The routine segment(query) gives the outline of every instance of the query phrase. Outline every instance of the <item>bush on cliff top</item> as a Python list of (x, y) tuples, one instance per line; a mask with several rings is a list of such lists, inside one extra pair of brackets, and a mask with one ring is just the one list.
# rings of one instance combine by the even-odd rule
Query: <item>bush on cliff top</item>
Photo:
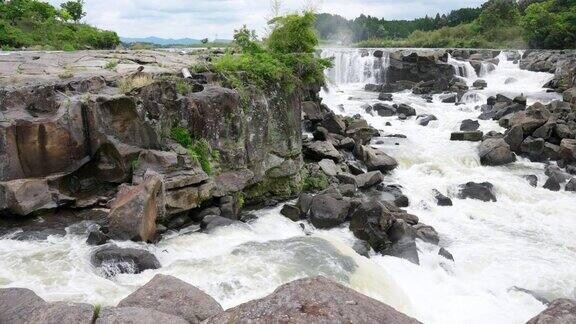
[(234, 38), (235, 44), (241, 53), (237, 54), (228, 53), (214, 63), (214, 69), (235, 88), (242, 90), (245, 85), (253, 85), (263, 89), (273, 86), (279, 86), (282, 90), (290, 92), (299, 86), (324, 83), (324, 69), (331, 66), (330, 61), (315, 57), (314, 52), (315, 48), (318, 44), (318, 39), (314, 30), (314, 13), (305, 13), (301, 15), (295, 14), (275, 18), (269, 22), (273, 30), (265, 42), (259, 42), (254, 31), (250, 31), (245, 26), (236, 32)]

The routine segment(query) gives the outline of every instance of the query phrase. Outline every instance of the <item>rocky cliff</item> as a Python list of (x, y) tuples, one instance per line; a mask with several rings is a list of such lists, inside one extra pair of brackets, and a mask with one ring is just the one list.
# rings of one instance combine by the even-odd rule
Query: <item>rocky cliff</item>
[[(289, 197), (300, 191), (300, 171), (302, 167), (300, 115), (302, 100), (318, 101), (317, 89), (301, 89), (288, 93), (272, 88), (264, 92), (249, 88), (243, 99), (237, 91), (221, 86), (216, 76), (210, 73), (194, 74), (188, 80), (180, 77), (180, 69), (197, 64), (197, 57), (159, 52), (112, 52), (42, 53), (16, 53), (0, 56), (0, 130), (0, 211), (1, 215), (24, 216), (57, 208), (84, 208), (97, 205), (108, 206), (121, 184), (139, 185), (144, 182), (144, 172), (154, 171), (163, 178), (165, 196), (166, 220), (178, 214), (187, 212), (203, 204), (227, 204), (234, 219), (238, 209), (245, 201), (258, 202), (270, 196)], [(174, 136), (175, 129), (190, 134), (191, 145), (203, 145), (201, 150), (185, 147)]]

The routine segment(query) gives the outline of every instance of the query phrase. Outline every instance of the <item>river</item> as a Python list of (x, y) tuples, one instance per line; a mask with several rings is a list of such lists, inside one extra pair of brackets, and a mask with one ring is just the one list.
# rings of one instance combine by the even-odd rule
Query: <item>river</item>
[[(383, 134), (405, 134), (407, 139), (382, 138), (384, 150), (399, 161), (399, 167), (386, 178), (386, 183), (400, 184), (411, 203), (408, 211), (420, 217), (421, 222), (435, 227), (441, 238), (440, 244), (453, 254), (456, 262), (451, 262), (438, 255), (438, 247), (419, 241), (420, 266), (401, 259), (373, 254), (370, 259), (358, 255), (350, 248), (356, 240), (346, 226), (326, 231), (315, 230), (306, 224), (307, 231), (279, 214), (280, 207), (257, 211), (255, 221), (219, 229), (209, 234), (186, 230), (173, 234), (156, 245), (118, 241), (119, 246), (136, 246), (147, 249), (156, 255), (163, 267), (137, 275), (121, 274), (112, 279), (101, 277), (90, 265), (89, 257), (94, 248), (86, 244), (86, 224), (68, 227), (66, 236), (52, 235), (46, 240), (19, 241), (8, 235), (0, 238), (0, 287), (28, 287), (49, 301), (69, 300), (112, 306), (159, 273), (174, 275), (204, 290), (227, 308), (269, 294), (279, 285), (306, 276), (324, 275), (388, 304), (426, 323), (523, 323), (546, 307), (529, 294), (512, 289), (518, 287), (531, 290), (545, 298), (576, 297), (576, 236), (572, 233), (576, 225), (576, 198), (573, 193), (544, 190), (544, 165), (521, 158), (515, 163), (501, 167), (480, 166), (476, 143), (449, 141), (451, 131), (457, 131), (463, 119), (476, 119), (480, 112), (474, 108), (484, 102), (488, 96), (499, 93), (514, 96), (522, 93), (527, 96), (529, 104), (538, 101), (545, 103), (560, 97), (541, 88), (553, 75), (524, 71), (501, 55), (501, 62), (493, 72), (483, 68), (482, 78), (489, 84), (486, 89), (468, 94), (464, 105), (441, 103), (437, 95), (431, 104), (410, 92), (394, 93), (394, 102), (411, 104), (419, 114), (433, 114), (439, 119), (424, 127), (418, 125), (413, 118), (401, 122), (395, 117), (370, 116), (360, 106), (377, 101), (377, 94), (363, 91), (363, 86), (375, 77), (385, 78), (387, 59), (377, 60), (370, 55), (362, 57), (356, 49), (326, 49), (323, 56), (337, 56), (336, 67), (327, 73), (332, 83), (322, 95), (326, 104), (337, 113), (351, 116), (359, 113)], [(494, 183), (498, 201), (489, 203), (454, 198), (458, 186), (469, 181)], [(432, 190), (437, 189), (453, 198), (454, 205), (449, 208), (436, 206)], [(470, 85), (478, 77), (469, 64), (450, 59), (455, 67), (463, 66), (463, 79)], [(503, 131), (495, 121), (480, 121), (480, 131)], [(540, 185), (535, 189), (522, 177), (529, 174), (538, 175)], [(504, 84), (509, 76), (518, 80), (514, 84)]]

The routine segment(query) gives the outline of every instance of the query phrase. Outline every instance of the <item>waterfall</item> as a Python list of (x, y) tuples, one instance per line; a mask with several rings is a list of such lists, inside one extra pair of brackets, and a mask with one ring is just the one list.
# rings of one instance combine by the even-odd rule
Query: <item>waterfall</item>
[(325, 71), (329, 81), (337, 84), (356, 83), (386, 83), (386, 72), (389, 65), (389, 53), (384, 50), (382, 58), (373, 56), (376, 50), (360, 49), (323, 49), (321, 55), (322, 58), (333, 58), (334, 67)]
[(472, 65), (468, 62), (467, 61), (465, 62), (454, 59), (451, 55), (448, 55), (448, 64), (452, 65), (454, 68), (456, 76), (457, 76), (464, 79), (473, 80), (477, 79), (478, 77), (475, 70)]

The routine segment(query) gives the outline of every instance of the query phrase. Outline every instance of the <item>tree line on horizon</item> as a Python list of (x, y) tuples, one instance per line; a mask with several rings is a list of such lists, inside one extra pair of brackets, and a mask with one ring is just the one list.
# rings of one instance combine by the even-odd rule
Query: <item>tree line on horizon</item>
[(70, 0), (63, 3), (57, 8), (46, 2), (34, 0), (0, 0), (0, 49), (32, 48), (54, 50), (104, 49), (114, 48), (121, 42), (116, 32), (100, 30), (87, 24), (81, 23), (81, 19), (86, 15), (83, 0)]
[(555, 49), (576, 48), (576, 0), (490, 0), (477, 8), (461, 8), (446, 14), (408, 20), (388, 20), (368, 15), (362, 15), (352, 20), (336, 15), (323, 13), (317, 15), (315, 26), (320, 37), (324, 43), (337, 43), (341, 45), (352, 45), (364, 47), (473, 47), (502, 48), (506, 47)]

